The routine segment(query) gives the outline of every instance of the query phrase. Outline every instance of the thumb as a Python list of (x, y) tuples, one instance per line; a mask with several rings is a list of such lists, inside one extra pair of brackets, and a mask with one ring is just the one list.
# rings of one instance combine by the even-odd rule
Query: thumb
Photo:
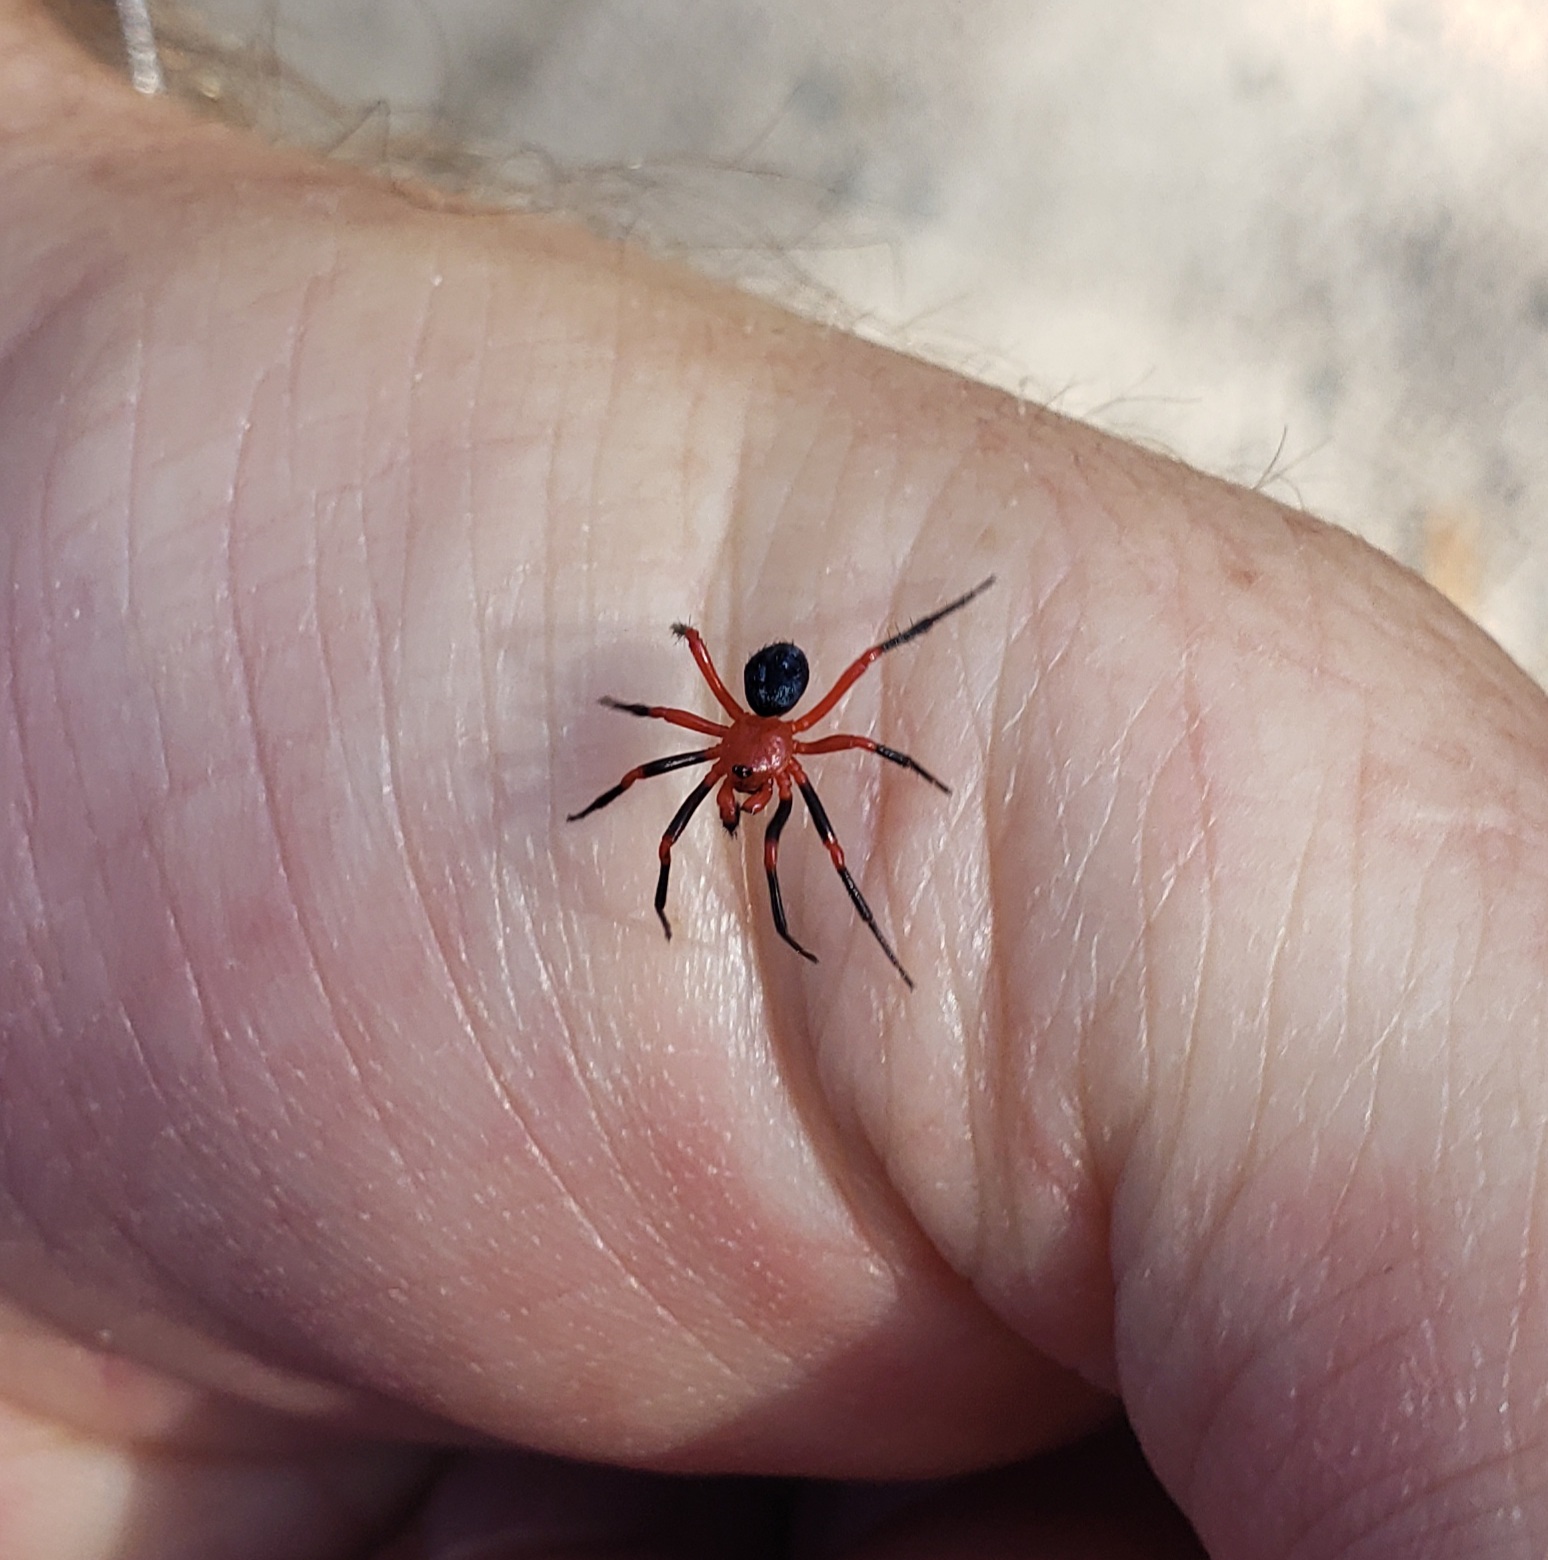
[(1548, 704), (1499, 650), (1417, 580), (1349, 538), (1219, 485), (1091, 439), (1052, 488), (1051, 524), (1025, 548), (1028, 611), (1012, 639), (989, 711), (981, 1000), (948, 1012), (963, 1061), (961, 1090), (932, 1109), (920, 1080), (932, 1040), (855, 1047), (837, 1088), (937, 1245), (1017, 1331), (1092, 1378), (1117, 1385), (1153, 1462), (1215, 1556), (1537, 1555), (1548, 1550), (1543, 1484), (1548, 1322), (1544, 1307), (1545, 974), (1548, 970)]

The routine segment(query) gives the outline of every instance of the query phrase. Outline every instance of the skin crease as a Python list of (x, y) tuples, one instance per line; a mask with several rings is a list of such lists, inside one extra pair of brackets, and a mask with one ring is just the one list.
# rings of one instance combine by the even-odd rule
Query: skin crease
[[(1541, 1191), (1548, 902), (1548, 706), (1503, 654), (1413, 578), (1341, 533), (979, 387), (820, 330), (549, 223), (434, 208), (136, 100), (19, 0), (0, 0), (0, 753), (3, 1046), (0, 1050), (0, 1554), (10, 1559), (780, 1553), (826, 1554), (1123, 1556), (1196, 1554), (1154, 1478), (1219, 1558), (1538, 1556), (1545, 1551)], [(712, 711), (671, 621), (692, 621), (731, 673), (758, 644), (796, 637), (821, 688), (869, 642), (995, 572), (994, 591), (869, 672), (823, 729), (876, 734), (950, 782), (951, 798), (860, 753), (812, 761), (857, 878), (920, 985), (907, 994), (851, 910), (815, 837), (791, 824), (780, 853), (787, 907), (813, 968), (773, 936), (756, 826), (733, 846), (708, 813), (674, 852), (670, 946), (650, 910), (657, 838), (690, 782), (654, 779), (581, 825), (563, 817), (669, 742), (595, 703), (602, 694)], [(573, 1456), (677, 1472), (905, 1478), (1013, 1467), (908, 1496), (883, 1520), (843, 1492), (737, 1483), (586, 1466)], [(1154, 1477), (1106, 1423), (1122, 1404)]]

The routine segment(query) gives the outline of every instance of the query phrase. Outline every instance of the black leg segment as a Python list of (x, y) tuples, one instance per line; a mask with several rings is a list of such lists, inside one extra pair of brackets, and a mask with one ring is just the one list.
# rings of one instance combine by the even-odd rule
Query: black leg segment
[(945, 794), (950, 794), (951, 788), (909, 756), (876, 742), (872, 750), (879, 756), (916, 774)]
[(789, 931), (777, 870), (779, 840), (792, 811), (793, 801), (788, 792), (781, 796), (765, 835), (764, 857), (774, 923), (778, 935), (801, 956), (813, 963), (818, 962), (817, 957), (797, 941)]
[(666, 936), (669, 941), (673, 933), (665, 911), (671, 860), (671, 849), (684, 830), (692, 815), (708, 796), (716, 783), (716, 778), (713, 773), (698, 784), (685, 800), (673, 817), (661, 840), (659, 849), (660, 869), (654, 904)]
[(623, 794), (636, 781), (669, 773), (681, 768), (708, 761), (715, 756), (715, 749), (673, 755), (649, 762), (628, 772), (618, 784), (602, 794), (582, 810), (567, 816), (567, 821), (577, 821), (606, 806)]
[(876, 646), (876, 654), (884, 654), (924, 634), (944, 618), (964, 608), (995, 583), (995, 576), (991, 575), (965, 594), (913, 623), (898, 633)]
[(859, 916), (869, 929), (892, 965), (911, 991), (914, 983), (876, 922), (874, 915), (846, 865), (843, 850), (822, 804), (809, 780), (802, 778), (798, 784), (817, 831)]

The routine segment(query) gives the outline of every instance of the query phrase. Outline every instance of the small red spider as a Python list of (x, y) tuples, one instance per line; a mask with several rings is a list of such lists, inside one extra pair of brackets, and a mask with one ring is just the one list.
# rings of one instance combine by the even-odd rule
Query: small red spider
[(709, 761), (713, 766), (676, 812), (660, 842), (655, 908), (668, 939), (673, 935), (665, 910), (672, 849), (695, 811), (717, 786), (720, 817), (728, 833), (735, 833), (741, 814), (759, 814), (778, 794), (779, 801), (765, 835), (764, 860), (776, 933), (797, 952), (812, 963), (817, 957), (795, 940), (788, 928), (777, 872), (778, 843), (792, 810), (792, 787), (800, 790), (817, 831), (858, 914), (908, 987), (914, 986), (846, 866), (844, 853), (824, 808), (798, 758), (859, 748), (896, 763), (949, 794), (950, 788), (908, 756), (864, 736), (840, 734), (806, 742), (799, 735), (825, 717), (878, 657), (919, 637), (944, 618), (968, 605), (994, 583), (993, 575), (968, 592), (861, 654), (802, 718), (784, 720), (808, 687), (809, 671), (806, 654), (792, 642), (773, 643), (756, 652), (744, 666), (744, 689), (750, 710), (742, 708), (726, 688), (698, 631), (682, 623), (673, 624), (673, 634), (686, 640), (700, 672), (731, 723), (722, 724), (681, 709), (602, 699), (603, 706), (639, 717), (658, 719), (718, 740), (711, 747), (664, 757), (638, 766), (567, 821), (577, 821), (613, 802), (637, 781)]

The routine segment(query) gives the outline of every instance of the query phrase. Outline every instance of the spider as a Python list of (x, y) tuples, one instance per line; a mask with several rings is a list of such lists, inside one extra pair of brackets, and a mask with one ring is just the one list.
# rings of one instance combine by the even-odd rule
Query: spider
[(756, 815), (779, 797), (764, 839), (764, 861), (775, 928), (780, 938), (810, 963), (818, 960), (789, 931), (777, 870), (779, 841), (793, 808), (792, 789), (799, 789), (819, 836), (857, 912), (909, 990), (914, 985), (849, 871), (836, 832), (800, 761), (800, 757), (861, 749), (910, 770), (946, 794), (951, 789), (911, 758), (868, 737), (843, 733), (804, 742), (800, 735), (828, 715), (859, 678), (881, 656), (925, 634), (941, 620), (967, 606), (995, 582), (991, 575), (965, 594), (862, 653), (808, 712), (797, 719), (784, 719), (804, 695), (809, 679), (808, 659), (797, 645), (783, 641), (764, 646), (745, 663), (744, 686), (748, 709), (740, 706), (721, 680), (699, 631), (683, 623), (673, 624), (672, 633), (685, 641), (710, 691), (731, 720), (725, 725), (685, 710), (602, 698), (603, 706), (638, 717), (656, 719), (716, 739), (710, 747), (663, 757), (636, 767), (567, 821), (574, 822), (612, 803), (637, 781), (706, 762), (713, 766), (676, 811), (660, 841), (655, 909), (668, 939), (673, 935), (666, 908), (672, 848), (701, 804), (718, 785), (718, 806), (724, 828), (734, 836), (742, 814)]

